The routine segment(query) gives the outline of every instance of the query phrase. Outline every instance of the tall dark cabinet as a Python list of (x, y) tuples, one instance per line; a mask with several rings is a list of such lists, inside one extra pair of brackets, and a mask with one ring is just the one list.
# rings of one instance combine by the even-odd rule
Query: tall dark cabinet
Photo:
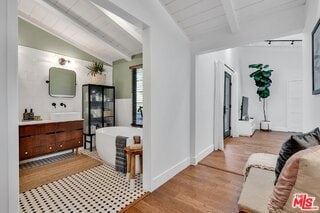
[(83, 130), (85, 139), (84, 143), (84, 147), (86, 150), (86, 144), (89, 143), (90, 145), (90, 149), (92, 152), (92, 142), (95, 135), (95, 130), (104, 127), (115, 126), (115, 87), (111, 86), (107, 86), (90, 84), (87, 84), (82, 86), (82, 113), (84, 121), (84, 126)]

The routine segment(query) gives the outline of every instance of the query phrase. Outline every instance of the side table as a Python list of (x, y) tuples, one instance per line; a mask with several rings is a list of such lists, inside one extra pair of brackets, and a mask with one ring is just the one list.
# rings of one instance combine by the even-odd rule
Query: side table
[(136, 173), (136, 156), (138, 155), (140, 159), (140, 172), (142, 175), (143, 171), (143, 160), (142, 153), (143, 155), (142, 146), (141, 146), (137, 148), (128, 146), (124, 148), (124, 151), (127, 155), (127, 179), (130, 180), (130, 189), (133, 190), (134, 188), (135, 179)]

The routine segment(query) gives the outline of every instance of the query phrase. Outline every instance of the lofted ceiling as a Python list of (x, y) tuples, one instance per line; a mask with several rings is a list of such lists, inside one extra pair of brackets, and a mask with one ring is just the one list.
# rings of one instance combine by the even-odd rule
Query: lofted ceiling
[[(269, 28), (272, 29), (273, 25), (283, 25), (293, 19), (297, 18), (294, 12), (299, 13), (303, 16), (306, 0), (159, 0), (162, 4), (184, 32), (189, 38), (193, 44), (199, 43), (204, 40), (211, 40), (212, 44), (214, 39), (216, 41), (215, 45), (226, 42), (226, 39), (232, 37), (229, 35), (233, 35), (232, 39), (235, 40), (249, 28), (251, 23), (256, 23), (263, 19), (260, 24), (269, 25), (264, 29), (267, 35)], [(271, 19), (283, 14), (282, 18), (275, 21)], [(203, 41), (204, 47), (207, 45)]]
[[(189, 38), (194, 52), (198, 52), (231, 47), (233, 45), (259, 41), (271, 38), (275, 36), (283, 36), (289, 33), (293, 34), (301, 32), (304, 25), (306, 0), (159, 0), (164, 7), (177, 23), (182, 30)], [(94, 5), (91, 1), (87, 0), (19, 0), (19, 16), (24, 19), (73, 45), (86, 52), (110, 64), (114, 61), (120, 59), (131, 60), (131, 56), (142, 52), (142, 30), (132, 25), (109, 11)]]
[[(30, 22), (44, 30), (58, 37), (84, 51), (107, 63), (112, 64), (113, 61), (121, 59), (131, 60), (131, 56), (142, 52), (142, 46), (141, 41), (136, 35), (141, 34), (140, 30), (131, 26), (131, 31), (126, 30), (116, 19), (115, 15), (112, 16), (94, 5), (90, 1), (84, 0), (19, 0), (18, 8), (20, 17)], [(125, 20), (120, 20), (123, 24)], [(130, 23), (124, 23), (128, 25)]]

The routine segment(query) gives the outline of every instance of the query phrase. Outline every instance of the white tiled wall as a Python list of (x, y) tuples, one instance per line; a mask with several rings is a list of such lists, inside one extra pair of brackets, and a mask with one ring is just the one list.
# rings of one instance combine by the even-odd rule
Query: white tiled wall
[(131, 126), (132, 120), (132, 99), (116, 99), (116, 113), (115, 111), (116, 117), (116, 125), (119, 126)]
[[(82, 112), (82, 85), (91, 82), (91, 78), (88, 74), (88, 69), (85, 67), (91, 63), (91, 62), (81, 60), (48, 52), (38, 50), (26, 47), (19, 46), (19, 90), (19, 119), (21, 120), (25, 108), (32, 108), (36, 115), (41, 115), (43, 119), (49, 119), (50, 113), (53, 112)], [(46, 81), (49, 77), (49, 67), (59, 67), (74, 70), (77, 75), (77, 80), (76, 97), (72, 98), (61, 98), (51, 97), (48, 92), (48, 85)], [(106, 67), (106, 73), (107, 85), (112, 85), (112, 67)], [(58, 65), (58, 59), (62, 57), (72, 62), (64, 66)], [(60, 106), (61, 101), (66, 104), (68, 108), (64, 108)], [(57, 105), (57, 109), (51, 105), (54, 101)]]

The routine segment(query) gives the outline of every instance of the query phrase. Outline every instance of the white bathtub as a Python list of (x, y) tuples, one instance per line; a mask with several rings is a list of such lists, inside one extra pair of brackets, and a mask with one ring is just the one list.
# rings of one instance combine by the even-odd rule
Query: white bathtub
[[(104, 127), (106, 128), (101, 128), (97, 130), (96, 131), (96, 148), (98, 153), (101, 158), (109, 164), (113, 166), (115, 166), (116, 153), (116, 143), (115, 145), (116, 136), (123, 136), (128, 137), (127, 142), (127, 146), (132, 144), (134, 143), (133, 138), (133, 136), (139, 135), (141, 138), (141, 142), (142, 140), (143, 131), (142, 128), (126, 127)], [(137, 155), (136, 162), (136, 172), (140, 172), (139, 163), (139, 159)]]

